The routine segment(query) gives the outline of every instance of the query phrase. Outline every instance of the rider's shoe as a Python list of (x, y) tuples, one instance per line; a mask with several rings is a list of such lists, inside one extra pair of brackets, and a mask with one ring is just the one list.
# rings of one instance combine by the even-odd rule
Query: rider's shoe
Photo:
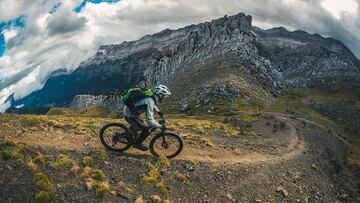
[(138, 149), (142, 151), (147, 151), (148, 150), (148, 146), (147, 148), (144, 144), (140, 143), (142, 144), (138, 144), (134, 145), (134, 148)]

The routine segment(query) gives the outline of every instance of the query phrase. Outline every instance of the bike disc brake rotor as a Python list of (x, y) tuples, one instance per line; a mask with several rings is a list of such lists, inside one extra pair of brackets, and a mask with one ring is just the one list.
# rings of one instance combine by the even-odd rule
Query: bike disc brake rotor
[(158, 156), (164, 156), (166, 157), (171, 155), (175, 153), (179, 147), (179, 144), (177, 140), (170, 136), (163, 137), (159, 139), (155, 143), (153, 147)]
[(165, 141), (164, 140), (161, 144), (161, 146), (165, 149), (169, 149), (170, 145)]

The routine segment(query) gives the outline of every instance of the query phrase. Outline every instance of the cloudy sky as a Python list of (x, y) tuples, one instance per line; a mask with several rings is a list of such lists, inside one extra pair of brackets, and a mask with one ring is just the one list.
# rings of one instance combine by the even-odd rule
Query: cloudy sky
[(21, 98), (33, 91), (41, 88), (50, 73), (58, 69), (65, 68), (69, 70), (75, 69), (79, 63), (93, 55), (101, 44), (114, 44), (137, 39), (146, 34), (152, 34), (167, 28), (174, 29), (228, 15), (244, 12), (253, 16), (253, 24), (263, 28), (270, 28), (276, 26), (282, 26), (291, 30), (300, 29), (313, 33), (318, 33), (341, 40), (360, 58), (360, 0), (220, 0), (81, 0), (0, 0), (0, 113), (10, 105), (4, 101), (14, 92), (15, 99)]

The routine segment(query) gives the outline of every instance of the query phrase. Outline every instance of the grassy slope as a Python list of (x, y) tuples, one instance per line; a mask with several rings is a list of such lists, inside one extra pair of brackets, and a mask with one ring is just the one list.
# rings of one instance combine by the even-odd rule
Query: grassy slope
[(354, 147), (358, 152), (349, 156), (348, 163), (357, 167), (360, 167), (360, 138), (355, 135), (352, 129), (354, 128), (351, 124), (340, 121), (334, 118), (327, 117), (316, 111), (303, 101), (306, 99), (309, 99), (325, 105), (329, 105), (335, 103), (340, 104), (344, 106), (354, 104), (360, 104), (360, 97), (352, 93), (346, 92), (330, 93), (322, 92), (314, 90), (308, 90), (297, 88), (293, 88), (295, 89), (290, 89), (282, 96), (278, 98), (270, 105), (265, 110), (277, 112), (291, 113), (297, 116), (305, 118), (321, 124), (330, 129), (338, 133), (347, 139)]

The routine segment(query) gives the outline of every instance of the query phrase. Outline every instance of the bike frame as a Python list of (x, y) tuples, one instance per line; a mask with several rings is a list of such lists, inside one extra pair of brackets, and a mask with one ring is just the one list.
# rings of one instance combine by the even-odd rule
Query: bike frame
[[(150, 129), (146, 135), (144, 140), (145, 140), (158, 128), (150, 127)], [(166, 121), (165, 123), (165, 119), (162, 115), (161, 117), (160, 124), (163, 124), (165, 127)], [(162, 136), (166, 130), (166, 128), (162, 128), (160, 134), (161, 132)], [(139, 140), (139, 136), (135, 141), (135, 143)], [(165, 142), (165, 138), (163, 135), (163, 141)]]
[[(145, 140), (155, 131), (156, 131), (157, 128), (151, 127), (147, 134), (146, 135), (144, 140)], [(165, 130), (163, 128), (160, 133), (159, 131), (159, 133), (164, 134)], [(138, 140), (137, 138), (135, 142), (139, 141)]]

